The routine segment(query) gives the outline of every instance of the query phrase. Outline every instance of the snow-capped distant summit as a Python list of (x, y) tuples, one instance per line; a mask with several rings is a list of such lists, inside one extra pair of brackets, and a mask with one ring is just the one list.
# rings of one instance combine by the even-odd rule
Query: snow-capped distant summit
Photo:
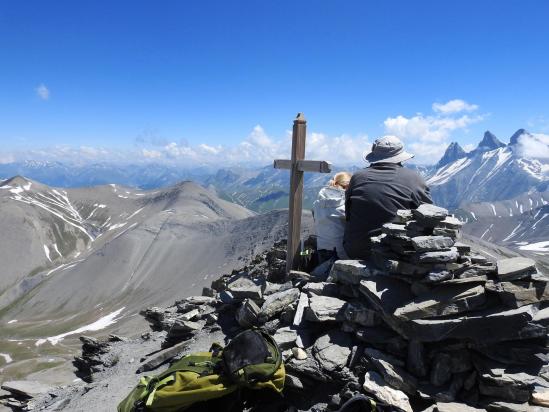
[(490, 131), (485, 131), (483, 138), (475, 150), (470, 153), (477, 154), (475, 153), (490, 151), (502, 147), (507, 146), (502, 142)]
[(440, 204), (451, 209), (459, 207), (464, 203), (473, 202), (489, 202), (509, 199), (529, 191), (546, 191), (549, 180), (547, 173), (548, 167), (539, 160), (524, 157), (514, 147), (518, 142), (519, 137), (527, 133), (524, 129), (519, 129), (511, 138), (510, 144), (506, 145), (500, 141), (491, 132), (487, 131), (476, 149), (464, 156), (459, 154), (458, 144), (451, 144), (443, 157), (427, 179), (427, 183), (430, 185), (435, 203)]
[(517, 145), (518, 143), (518, 139), (523, 135), (530, 135), (530, 133), (524, 129), (522, 129), (522, 128), (518, 130), (511, 136), (509, 144), (510, 146)]
[(436, 166), (438, 168), (453, 162), (457, 160), (466, 156), (467, 154), (460, 145), (456, 142), (452, 142), (448, 147), (445, 152), (443, 156), (439, 161)]

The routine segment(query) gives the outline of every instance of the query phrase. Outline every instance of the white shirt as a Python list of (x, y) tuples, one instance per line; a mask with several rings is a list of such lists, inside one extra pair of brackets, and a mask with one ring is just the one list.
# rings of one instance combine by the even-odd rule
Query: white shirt
[(321, 189), (316, 200), (313, 204), (313, 212), (316, 235), (317, 235), (317, 249), (333, 250), (335, 248), (340, 259), (345, 259), (347, 256), (343, 248), (343, 239), (345, 224), (345, 190), (339, 187), (328, 186)]

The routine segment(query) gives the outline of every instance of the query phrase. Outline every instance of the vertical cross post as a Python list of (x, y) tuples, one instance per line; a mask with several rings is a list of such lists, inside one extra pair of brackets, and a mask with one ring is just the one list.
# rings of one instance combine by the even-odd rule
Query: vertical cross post
[(303, 172), (298, 166), (299, 161), (304, 160), (305, 154), (306, 130), (306, 121), (303, 113), (298, 113), (293, 125), (291, 161), (290, 194), (289, 199), (289, 218), (288, 233), (287, 254), (286, 269), (287, 273), (291, 270), (298, 267), (299, 263), (300, 235), (303, 195)]

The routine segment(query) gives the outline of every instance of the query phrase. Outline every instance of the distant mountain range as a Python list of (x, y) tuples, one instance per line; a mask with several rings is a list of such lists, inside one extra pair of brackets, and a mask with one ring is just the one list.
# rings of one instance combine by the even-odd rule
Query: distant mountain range
[[(0, 182), (0, 344), (1, 352), (10, 354), (9, 365), (0, 357), (0, 367), (3, 377), (14, 377), (67, 364), (63, 356), (79, 345), (78, 334), (85, 330), (96, 330), (106, 326), (97, 324), (97, 319), (109, 319), (125, 329), (126, 334), (135, 333), (135, 323), (141, 319), (135, 316), (143, 307), (167, 304), (183, 296), (200, 294), (211, 275), (220, 276), (242, 266), (287, 235), (287, 211), (273, 211), (259, 215), (243, 207), (221, 199), (209, 190), (193, 182), (181, 182), (168, 188), (143, 190), (113, 184), (84, 188), (55, 188), (19, 176)], [(311, 228), (310, 215), (304, 214), (303, 229)]]
[(511, 138), (507, 145), (498, 140), (496, 136), (487, 131), (475, 150), (467, 153), (455, 142), (450, 145), (439, 163), (427, 173), (427, 182), (431, 189), (435, 203), (454, 209), (471, 202), (496, 201), (510, 199), (523, 193), (531, 191), (544, 192), (547, 188), (549, 176), (549, 164), (536, 159), (521, 157), (518, 142), (518, 138), (522, 135), (529, 133), (520, 128)]
[[(256, 211), (264, 211), (287, 207), (289, 178), (288, 171), (274, 169), (271, 165), (260, 168), (232, 167), (215, 170), (211, 167), (191, 168), (178, 167), (166, 164), (142, 164), (118, 165), (103, 163), (84, 165), (68, 165), (57, 162), (40, 162), (29, 161), (20, 163), (0, 164), (0, 177), (8, 178), (19, 174), (54, 187), (86, 187), (111, 183), (143, 189), (150, 189), (167, 187), (184, 180), (191, 180), (216, 191), (220, 197)], [(536, 159), (523, 157), (519, 152), (519, 138), (530, 133), (520, 128), (510, 138), (508, 144), (502, 143), (490, 130), (486, 132), (476, 148), (467, 154), (456, 141), (451, 143), (438, 163), (432, 166), (405, 164), (423, 174), (431, 188), (435, 202), (450, 209), (455, 209), (467, 203), (510, 199), (528, 191), (544, 192), (547, 188), (549, 164)], [(330, 179), (329, 175), (310, 173), (305, 175), (304, 206), (310, 208), (318, 191)], [(355, 165), (350, 171), (359, 170)]]

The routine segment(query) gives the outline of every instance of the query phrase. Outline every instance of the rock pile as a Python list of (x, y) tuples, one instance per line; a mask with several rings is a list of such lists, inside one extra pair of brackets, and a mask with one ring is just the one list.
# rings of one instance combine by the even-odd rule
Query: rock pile
[(92, 380), (93, 373), (98, 372), (111, 367), (118, 362), (118, 358), (109, 353), (110, 343), (123, 340), (123, 338), (113, 335), (109, 335), (108, 339), (99, 340), (91, 337), (83, 336), (79, 338), (82, 343), (82, 352), (81, 356), (75, 356), (73, 363), (77, 370), (77, 375), (83, 380), (90, 383)]
[(317, 393), (320, 387), (326, 387), (315, 410), (335, 408), (360, 391), (405, 411), (420, 410), (472, 410), (476, 407), (491, 410), (533, 411), (528, 404), (549, 405), (549, 379), (546, 342), (549, 311), (544, 305), (549, 298), (548, 279), (537, 271), (534, 261), (524, 258), (503, 259), (495, 263), (458, 241), (461, 223), (444, 209), (431, 205), (422, 205), (416, 210), (399, 210), (396, 222), (383, 225), (382, 234), (372, 239), (373, 246), (370, 261), (338, 260), (328, 272), (329, 263), (322, 265), (310, 273), (293, 271), (286, 277), (281, 275), (285, 253), (282, 243), (255, 261), (255, 265), (215, 280), (205, 296), (188, 298), (167, 309), (152, 308), (142, 312), (155, 327), (167, 331), (166, 347), (190, 338), (194, 331), (204, 328), (223, 328), (229, 337), (243, 328), (263, 327), (273, 335), (284, 354), (287, 373), (287, 391)]
[[(200, 337), (212, 331), (230, 338), (247, 327), (262, 327), (272, 334), (283, 352), (286, 369), (285, 398), (296, 410), (321, 411), (335, 410), (356, 394), (366, 394), (400, 411), (514, 411), (529, 412), (549, 410), (549, 379), (547, 329), (549, 322), (549, 279), (539, 272), (531, 259), (511, 258), (494, 262), (459, 241), (460, 222), (443, 209), (432, 205), (422, 205), (416, 211), (401, 210), (394, 222), (384, 225), (379, 236), (372, 238), (371, 258), (367, 261), (350, 260), (328, 261), (308, 272), (296, 271), (285, 274), (285, 243), (278, 243), (268, 252), (256, 257), (250, 265), (216, 280), (198, 296), (186, 298), (167, 308), (150, 308), (141, 312), (163, 340), (162, 348), (145, 356), (136, 368), (138, 373), (153, 370), (200, 342)], [(74, 361), (85, 376), (109, 366), (109, 342), (83, 338), (83, 355)]]

